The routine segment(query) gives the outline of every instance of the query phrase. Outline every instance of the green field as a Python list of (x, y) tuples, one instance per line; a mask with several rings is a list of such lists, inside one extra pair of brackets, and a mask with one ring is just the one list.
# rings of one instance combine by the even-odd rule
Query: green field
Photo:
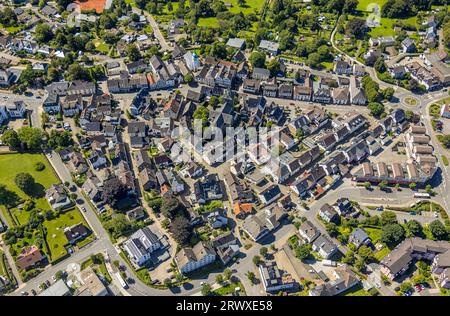
[[(64, 213), (60, 214), (60, 216), (54, 219), (49, 221), (45, 221), (43, 224), (47, 231), (46, 241), (48, 243), (51, 254), (51, 261), (57, 260), (67, 254), (67, 251), (64, 246), (68, 243), (65, 235), (64, 234), (64, 228), (80, 223), (83, 223), (87, 228), (88, 226), (78, 209), (74, 208)], [(86, 237), (89, 238), (90, 236)]]
[(242, 7), (239, 6), (237, 0), (226, 0), (225, 3), (229, 3), (233, 6), (228, 10), (233, 13), (237, 13), (241, 12), (246, 15), (248, 14), (255, 13), (255, 8), (259, 13), (262, 8), (264, 4), (265, 0), (245, 0), (246, 4)]
[[(8, 154), (0, 155), (0, 183), (5, 184), (9, 190), (16, 192), (21, 198), (27, 198), (29, 197), (16, 186), (14, 180), (17, 173), (22, 172), (26, 172), (31, 174), (35, 180), (35, 182), (42, 185), (46, 190), (53, 184), (59, 183), (58, 179), (54, 173), (46, 158), (41, 154), (19, 153), (21, 154)], [(41, 162), (45, 165), (45, 169), (41, 171), (36, 171), (34, 167), (37, 162)]]
[(108, 54), (110, 50), (110, 46), (103, 41), (101, 40), (95, 40), (94, 43), (96, 50), (102, 53), (107, 54)]
[(362, 228), (364, 229), (372, 241), (373, 244), (375, 244), (380, 240), (381, 236), (381, 229), (377, 228), (367, 227)]
[[(53, 184), (59, 183), (58, 179), (54, 173), (52, 168), (43, 154), (16, 153), (14, 154), (8, 154), (0, 155), (0, 183), (5, 184), (9, 190), (14, 191), (21, 199), (29, 199), (30, 197), (17, 187), (14, 181), (16, 174), (20, 172), (26, 172), (31, 174), (35, 180), (36, 184), (36, 193), (42, 194)], [(14, 225), (14, 221), (20, 224), (26, 224), (29, 216), (27, 213), (18, 209), (11, 209), (11, 214), (14, 218), (12, 219), (6, 212), (5, 208), (1, 207), (2, 210), (8, 220), (10, 225)], [(34, 198), (37, 208), (44, 210), (49, 210), (50, 208), (47, 201), (44, 197)], [(38, 162), (45, 164), (45, 169), (41, 171), (36, 171), (34, 166)]]
[(388, 247), (385, 247), (380, 250), (374, 253), (374, 257), (379, 261), (381, 261), (384, 257), (388, 255), (390, 251)]
[(382, 6), (389, 0), (359, 0), (357, 8), (357, 10), (364, 11), (366, 11), (369, 5), (370, 4), (374, 3), (378, 4), (378, 5), (381, 10)]
[(207, 18), (199, 18), (198, 21), (197, 25), (202, 27), (217, 27), (219, 26), (218, 21), (219, 20), (215, 17), (211, 17)]

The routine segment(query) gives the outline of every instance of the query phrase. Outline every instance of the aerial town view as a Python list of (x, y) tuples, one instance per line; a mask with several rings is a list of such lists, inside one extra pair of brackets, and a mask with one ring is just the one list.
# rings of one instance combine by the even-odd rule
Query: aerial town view
[(443, 0), (0, 0), (0, 296), (169, 296), (174, 298), (207, 297), (256, 297), (297, 296), (450, 296), (450, 2)]

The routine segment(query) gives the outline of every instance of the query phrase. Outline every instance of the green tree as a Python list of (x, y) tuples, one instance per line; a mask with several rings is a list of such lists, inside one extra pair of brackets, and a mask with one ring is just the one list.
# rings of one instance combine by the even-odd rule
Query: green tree
[(276, 59), (273, 59), (268, 62), (267, 68), (270, 72), (272, 77), (273, 76), (276, 76), (281, 70), (281, 66), (280, 62)]
[(378, 184), (378, 186), (380, 189), (381, 190), (385, 190), (387, 188), (388, 184), (388, 182), (384, 180), (382, 181)]
[(295, 248), (295, 256), (302, 261), (308, 258), (311, 254), (311, 250), (310, 245), (306, 244), (303, 244)]
[(411, 220), (406, 223), (406, 226), (410, 235), (413, 236), (422, 236), (423, 234), (423, 229), (421, 224), (416, 220)]
[(39, 149), (42, 142), (42, 136), (43, 138), (42, 131), (38, 128), (36, 128), (28, 126), (24, 126), (18, 130), (18, 137), (21, 142), (21, 143), (25, 144), (26, 148), (32, 150), (34, 150)]
[(261, 247), (259, 251), (259, 252), (262, 257), (266, 257), (266, 256), (268, 252), (268, 251), (267, 247)]
[(413, 182), (414, 183), (410, 183), (409, 186), (410, 189), (415, 190), (417, 186), (417, 184)]
[(355, 255), (353, 251), (351, 250), (349, 250), (345, 255), (342, 260), (342, 262), (349, 265), (353, 265), (355, 261)]
[(256, 277), (254, 272), (248, 271), (247, 274), (248, 279), (252, 284), (256, 284)]
[(256, 255), (255, 255), (252, 260), (255, 265), (258, 266), (262, 263), (262, 260), (260, 256)]
[(232, 270), (228, 268), (226, 268), (223, 273), (224, 277), (225, 280), (229, 280), (231, 278), (232, 274)]
[(18, 173), (15, 177), (15, 183), (23, 192), (27, 193), (27, 194), (32, 192), (34, 188), (35, 184), (35, 181), (31, 174), (22, 172)]
[(18, 136), (17, 132), (11, 129), (4, 132), (1, 138), (2, 142), (12, 148), (18, 148), (20, 145), (20, 140)]
[(379, 57), (381, 58), (378, 58), (374, 65), (374, 69), (375, 68), (377, 72), (382, 73), (386, 72), (386, 70), (387, 68), (383, 57)]
[[(390, 100), (391, 100), (394, 95), (395, 91), (393, 88), (389, 87), (385, 89), (384, 88), (383, 93), (384, 99), (389, 101)], [(405, 114), (406, 116), (406, 113)]]
[(372, 102), (368, 104), (368, 108), (370, 111), (370, 113), (373, 117), (380, 118), (381, 116), (385, 111), (384, 105), (382, 103), (376, 102)]
[(210, 55), (220, 59), (225, 59), (227, 56), (227, 52), (225, 44), (220, 42), (215, 42), (211, 45), (210, 50)]
[(127, 46), (126, 53), (129, 60), (133, 62), (136, 61), (140, 60), (142, 58), (140, 50), (139, 50), (135, 44), (131, 44)]
[(365, 263), (369, 263), (369, 262), (373, 261), (374, 257), (374, 253), (373, 253), (372, 249), (364, 245), (362, 245), (358, 250), (358, 255), (363, 259)]
[(210, 284), (206, 283), (205, 282), (202, 286), (201, 293), (203, 296), (208, 296), (212, 295), (212, 288)]
[(177, 242), (182, 245), (186, 245), (189, 241), (190, 237), (192, 233), (192, 228), (189, 222), (185, 217), (180, 215), (173, 220), (170, 226), (170, 231)]
[(45, 23), (40, 23), (42, 24), (38, 24), (35, 29), (35, 36), (36, 40), (40, 43), (46, 43), (50, 41), (51, 41), (54, 36), (50, 25)]
[(383, 226), (382, 229), (381, 240), (382, 242), (387, 244), (390, 246), (395, 246), (401, 242), (404, 238), (405, 236), (405, 232), (402, 226), (396, 223), (394, 224), (388, 224)]
[(190, 74), (186, 74), (183, 79), (184, 79), (185, 83), (189, 84), (193, 82), (194, 80), (194, 76), (193, 78), (192, 74), (188, 73)]
[(448, 238), (448, 233), (445, 226), (443, 224), (440, 220), (437, 219), (435, 220), (429, 224), (429, 228), (434, 238), (435, 238), (438, 240), (447, 240)]
[(338, 233), (337, 225), (335, 223), (329, 222), (331, 223), (326, 223), (325, 227), (327, 232), (330, 236), (335, 237)]
[(89, 71), (79, 64), (78, 63), (74, 63), (69, 66), (66, 72), (65, 77), (68, 81), (81, 80), (89, 80), (91, 79)]
[(249, 59), (250, 62), (252, 66), (258, 68), (262, 68), (265, 66), (266, 56), (265, 54), (261, 52), (256, 51), (252, 53)]
[(397, 218), (395, 213), (391, 211), (384, 211), (381, 215), (381, 225), (383, 226), (389, 224), (393, 224), (397, 223)]
[(215, 277), (217, 283), (219, 283), (219, 284), (223, 282), (224, 280), (223, 276), (220, 274), (216, 275), (216, 279)]

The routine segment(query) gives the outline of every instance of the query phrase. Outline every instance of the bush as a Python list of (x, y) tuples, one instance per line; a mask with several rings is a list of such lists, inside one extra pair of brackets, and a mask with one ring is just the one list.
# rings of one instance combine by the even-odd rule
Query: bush
[(34, 166), (34, 169), (37, 171), (41, 171), (45, 169), (45, 164), (41, 162), (37, 162)]

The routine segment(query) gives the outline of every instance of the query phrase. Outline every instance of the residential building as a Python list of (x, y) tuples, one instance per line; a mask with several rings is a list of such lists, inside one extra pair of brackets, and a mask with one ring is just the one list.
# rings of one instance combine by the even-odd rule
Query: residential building
[(139, 266), (143, 266), (147, 261), (151, 259), (152, 253), (161, 247), (161, 243), (156, 235), (151, 231), (149, 227), (145, 227), (140, 229), (133, 234), (131, 236), (123, 245), (124, 249), (127, 253), (132, 262)]
[(72, 202), (69, 198), (62, 184), (53, 184), (46, 192), (46, 198), (50, 205), (53, 209), (58, 210), (64, 209), (74, 204)]
[(327, 203), (325, 203), (319, 210), (319, 215), (324, 221), (329, 223), (332, 222), (338, 224), (339, 222), (339, 216), (336, 210), (331, 206)]
[(89, 230), (85, 227), (83, 223), (79, 223), (74, 225), (73, 226), (64, 228), (64, 233), (67, 239), (69, 244), (73, 245), (77, 243), (80, 240), (84, 238), (89, 234)]
[[(380, 265), (381, 267), (380, 271), (390, 279), (393, 280), (405, 273), (413, 261), (418, 260), (424, 260), (433, 261), (437, 255), (448, 253), (450, 250), (450, 244), (446, 241), (436, 241), (423, 239), (416, 237), (406, 239), (392, 250), (388, 255), (381, 260)], [(437, 267), (435, 264), (434, 268), (435, 272)]]
[(318, 252), (320, 256), (326, 259), (328, 259), (338, 252), (338, 249), (336, 245), (327, 237), (323, 235), (322, 235), (318, 237), (312, 242), (312, 247), (314, 251)]
[(92, 267), (88, 267), (80, 272), (80, 278), (83, 285), (77, 289), (77, 296), (92, 296), (96, 297), (103, 296), (108, 296), (108, 291), (92, 268)]
[(340, 266), (333, 270), (333, 280), (324, 284), (319, 285), (309, 290), (309, 296), (335, 296), (348, 290), (356, 285), (360, 283), (360, 281), (354, 272), (349, 269), (348, 266)]
[(32, 246), (25, 246), (18, 255), (16, 259), (16, 263), (17, 267), (21, 270), (27, 270), (32, 267), (41, 262), (46, 258), (42, 255), (39, 249), (34, 245), (30, 245)]
[(349, 242), (356, 246), (357, 249), (363, 245), (367, 245), (366, 246), (370, 245), (371, 241), (371, 240), (365, 230), (362, 228), (356, 227), (352, 232), (349, 237)]
[(276, 292), (293, 289), (295, 285), (295, 281), (293, 279), (291, 275), (279, 269), (276, 262), (272, 261), (267, 263), (265, 262), (259, 265), (259, 269), (260, 275), (264, 288), (265, 292)]
[(320, 232), (308, 219), (301, 224), (299, 228), (299, 235), (309, 243), (311, 243), (315, 240), (320, 236)]
[(192, 248), (184, 248), (179, 251), (175, 256), (175, 260), (179, 269), (181, 273), (186, 274), (201, 268), (208, 265), (212, 263), (216, 260), (216, 253), (212, 247), (204, 241), (201, 241)]
[(261, 40), (259, 47), (258, 47), (259, 49), (267, 52), (274, 55), (277, 55), (279, 51), (279, 44), (277, 43), (266, 40)]

